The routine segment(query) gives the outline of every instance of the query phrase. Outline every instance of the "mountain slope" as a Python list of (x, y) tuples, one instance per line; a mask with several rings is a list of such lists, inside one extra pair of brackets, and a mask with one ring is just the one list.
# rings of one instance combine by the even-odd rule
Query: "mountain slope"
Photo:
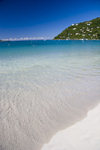
[(97, 18), (89, 21), (86, 21), (81, 23), (73, 24), (67, 28), (61, 33), (54, 38), (55, 39), (86, 39), (90, 40), (95, 39), (100, 39), (100, 17)]

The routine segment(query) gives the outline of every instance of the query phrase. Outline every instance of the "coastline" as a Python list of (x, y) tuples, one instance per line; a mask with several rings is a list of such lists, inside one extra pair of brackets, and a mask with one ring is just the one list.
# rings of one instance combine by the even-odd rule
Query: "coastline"
[[(96, 106), (100, 99), (100, 78), (99, 74), (100, 60), (100, 55), (99, 41), (38, 41), (28, 42), (24, 41), (26, 42), (21, 42), (1, 43), (0, 58), (1, 63), (0, 68), (0, 78), (1, 88), (0, 92), (1, 102), (0, 108), (1, 112), (0, 134), (0, 145), (2, 145), (2, 149), (9, 150), (13, 149), (16, 150), (40, 150), (45, 143), (49, 142), (52, 137), (58, 132), (67, 128), (67, 129), (84, 118), (85, 118), (89, 110)], [(90, 44), (83, 44), (88, 43)]]
[(13, 40), (15, 39), (10, 40), (6, 39), (8, 40), (5, 39), (1, 39), (3, 40), (0, 40), (0, 42), (13, 42), (26, 41), (61, 41), (59, 40), (64, 41), (100, 41), (100, 39), (88, 39), (90, 40), (86, 39), (30, 39), (24, 40), (26, 39), (20, 40), (21, 39)]
[(99, 145), (100, 137), (100, 127), (99, 129), (100, 123), (100, 103), (98, 104), (90, 110), (88, 112), (85, 118), (82, 119), (66, 129), (63, 130), (56, 133), (48, 143), (43, 146), (41, 150), (67, 150), (65, 149), (76, 150), (78, 149), (85, 150), (89, 149), (94, 150), (99, 150), (100, 148), (100, 143)]
[(85, 41), (100, 41), (100, 39), (52, 39), (55, 40), (62, 40), (66, 41), (64, 40), (71, 41), (69, 40), (77, 41), (75, 40), (80, 41), (82, 41), (80, 40)]

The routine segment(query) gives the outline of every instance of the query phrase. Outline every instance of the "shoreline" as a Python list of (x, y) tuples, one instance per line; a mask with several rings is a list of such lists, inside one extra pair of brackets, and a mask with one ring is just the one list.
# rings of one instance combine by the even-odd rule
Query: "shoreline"
[(21, 39), (15, 40), (5, 40), (1, 39), (0, 42), (13, 42), (26, 41), (100, 41), (100, 39), (34, 39), (20, 40)]
[[(74, 124), (67, 128), (59, 131), (54, 135), (48, 143), (44, 144), (41, 150), (63, 150), (67, 149), (74, 150), (78, 149), (85, 150), (89, 149), (94, 150), (99, 150), (100, 148), (100, 143), (99, 145), (100, 137), (100, 127), (99, 129), (100, 123), (100, 103), (95, 106), (94, 106), (90, 109), (85, 117), (79, 121), (78, 121)], [(91, 142), (91, 146), (90, 144)], [(96, 147), (97, 145), (97, 149)], [(99, 140), (96, 140), (97, 139)]]
[(63, 40), (70, 41), (72, 40), (75, 41), (73, 40), (78, 41), (100, 41), (100, 39), (52, 39), (55, 40)]
[[(99, 41), (45, 41), (32, 41), (27, 42), (9, 42), (1, 43), (0, 57), (1, 63), (0, 67), (1, 75), (0, 81), (1, 85), (0, 89), (1, 103), (0, 107), (1, 113), (0, 134), (0, 145), (2, 145), (2, 149), (9, 150), (29, 150), (39, 150), (58, 132), (75, 125), (76, 123), (85, 118), (89, 110), (96, 106), (100, 101), (100, 76), (99, 71), (100, 63), (100, 56)], [(57, 145), (54, 141), (55, 148), (58, 144), (58, 149), (63, 150), (59, 143), (64, 141), (61, 135), (61, 139)], [(63, 149), (67, 150), (68, 148)]]

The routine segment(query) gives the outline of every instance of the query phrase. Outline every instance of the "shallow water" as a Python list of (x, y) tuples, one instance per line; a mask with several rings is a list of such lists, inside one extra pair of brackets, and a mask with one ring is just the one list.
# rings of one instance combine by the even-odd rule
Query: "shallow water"
[(86, 117), (80, 121), (76, 123), (70, 127), (66, 129), (60, 131), (55, 134), (48, 143), (44, 144), (42, 150), (74, 150), (100, 150), (100, 103), (98, 106), (93, 109), (89, 111)]
[(0, 43), (0, 150), (40, 150), (43, 144), (47, 142), (56, 132), (60, 130), (68, 127), (84, 117), (90, 109), (100, 102), (100, 41), (54, 41), (35, 41), (3, 42)]

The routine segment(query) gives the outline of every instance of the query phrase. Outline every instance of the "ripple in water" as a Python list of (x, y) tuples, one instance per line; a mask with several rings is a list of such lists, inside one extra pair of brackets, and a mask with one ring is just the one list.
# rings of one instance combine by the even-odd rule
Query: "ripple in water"
[(78, 41), (35, 41), (31, 42), (11, 42), (9, 46), (7, 46), (7, 43), (0, 43), (0, 146), (1, 150), (40, 150), (44, 143), (48, 142), (53, 135), (58, 131), (68, 127), (75, 123), (79, 120), (86, 116), (87, 112), (93, 107), (99, 103), (100, 99), (100, 41), (84, 41), (86, 42)]

